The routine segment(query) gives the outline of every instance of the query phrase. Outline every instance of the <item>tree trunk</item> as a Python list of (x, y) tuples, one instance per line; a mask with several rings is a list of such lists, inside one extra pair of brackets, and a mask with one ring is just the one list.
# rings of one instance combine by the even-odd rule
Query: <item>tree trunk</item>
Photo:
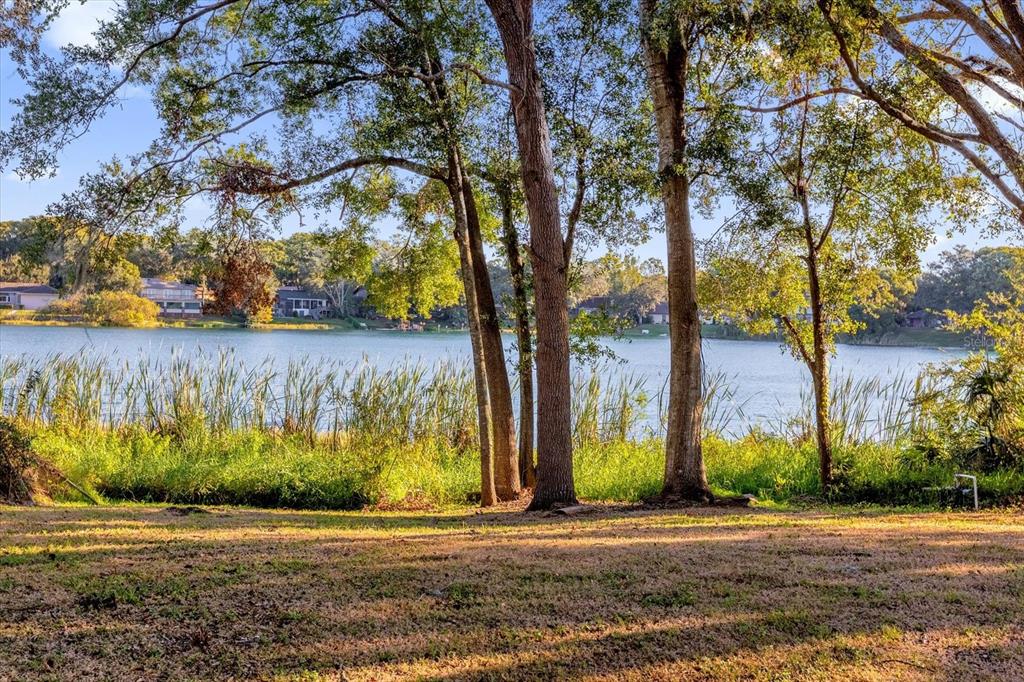
[(812, 335), (813, 339), (811, 372), (815, 404), (816, 438), (819, 456), (820, 478), (823, 493), (827, 493), (833, 484), (832, 475), (832, 452), (830, 410), (830, 385), (828, 352), (826, 348), (822, 298), (816, 248), (808, 224), (807, 228), (808, 254), (807, 260), (809, 281), (809, 294), (812, 319)]
[(74, 282), (70, 294), (72, 298), (84, 292), (87, 284), (88, 266), (88, 257), (82, 258), (80, 257), (76, 263)]
[(659, 168), (666, 221), (670, 355), (669, 404), (663, 497), (707, 502), (714, 498), (707, 483), (701, 443), (703, 400), (700, 320), (698, 310), (694, 242), (690, 214), (690, 181), (685, 163), (687, 156), (686, 117), (686, 84), (689, 56), (677, 23), (671, 30), (664, 51), (650, 41), (648, 30), (655, 7), (655, 0), (641, 0), (641, 18), (648, 77), (654, 103), (659, 147)]
[[(469, 240), (464, 199), (457, 170), (449, 174), (448, 190), (451, 197), (455, 216), (455, 236), (460, 256), (461, 274), (465, 292), (467, 316), (470, 335), (478, 416), (479, 437), (481, 456), (481, 506), (492, 506), (498, 501), (495, 487), (492, 442), (491, 408), (488, 388), (487, 367), (481, 335), (472, 253)], [(455, 164), (449, 164), (450, 172)]]
[[(480, 233), (479, 218), (468, 177), (465, 173), (457, 134), (448, 117), (450, 110), (443, 68), (435, 45), (427, 43), (423, 57), (424, 69), (435, 78), (424, 83), (427, 93), (441, 114), (439, 121), (444, 133), (448, 165), (447, 185), (456, 217), (456, 238), (459, 247), (473, 355), (474, 369), (477, 382), (478, 410), (486, 402), (489, 429), (481, 432), (482, 477), (483, 483), (481, 498), (483, 505), (493, 504), (495, 499), (505, 500), (518, 499), (520, 488), (515, 469), (515, 427), (500, 331)], [(482, 396), (479, 383), (482, 377), (484, 390)]]
[(74, 297), (85, 292), (87, 286), (90, 273), (90, 269), (91, 251), (95, 243), (94, 239), (90, 238), (78, 251), (75, 255), (75, 268), (74, 281), (69, 296)]
[(519, 470), (522, 487), (529, 488), (535, 487), (536, 475), (534, 460), (534, 409), (533, 358), (525, 268), (520, 249), (519, 237), (513, 216), (511, 189), (507, 183), (498, 188), (502, 214), (502, 239), (506, 251), (513, 291), (513, 302), (519, 355), (517, 363), (520, 392)]
[(518, 499), (521, 493), (520, 479), (517, 460), (515, 422), (509, 381), (500, 325), (484, 251), (478, 211), (469, 177), (462, 172), (462, 191), (466, 210), (468, 238), (472, 259), (480, 332), (486, 367), (493, 434), (492, 447), (495, 487), (499, 501), (508, 501)]
[(536, 357), (538, 418), (537, 483), (530, 509), (548, 509), (557, 505), (576, 504), (573, 474), (571, 427), (571, 399), (567, 270), (549, 132), (533, 38), (533, 0), (487, 0), (502, 39), (509, 81), (513, 89), (512, 98), (521, 174), (531, 227), (531, 258), (533, 266), (537, 339)]

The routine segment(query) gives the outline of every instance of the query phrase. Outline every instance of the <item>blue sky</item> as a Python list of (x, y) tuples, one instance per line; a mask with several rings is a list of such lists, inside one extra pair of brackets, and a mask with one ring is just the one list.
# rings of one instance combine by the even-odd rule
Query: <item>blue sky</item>
[[(109, 112), (85, 135), (64, 150), (54, 177), (29, 182), (21, 180), (8, 169), (0, 177), (0, 220), (9, 220), (42, 213), (48, 204), (74, 188), (80, 175), (95, 169), (96, 165), (116, 155), (126, 156), (144, 149), (157, 133), (159, 124), (146, 92), (130, 89), (125, 92), (121, 106)], [(43, 38), (48, 48), (55, 49), (66, 44), (83, 44), (89, 42), (97, 21), (108, 15), (116, 0), (89, 0), (83, 4), (72, 1)], [(5, 51), (0, 50), (0, 127), (6, 128), (15, 110), (8, 100), (25, 93), (26, 87)], [(942, 234), (924, 254), (925, 260), (932, 260), (942, 251), (959, 242), (973, 248), (986, 244), (999, 243), (980, 239), (976, 231), (950, 238)], [(631, 250), (641, 260), (651, 257), (664, 258), (665, 243), (662, 234), (655, 234), (650, 241)], [(185, 213), (186, 227), (202, 225), (208, 212), (202, 201), (193, 201)], [(718, 226), (718, 219), (708, 220), (695, 216), (695, 229), (698, 238), (710, 236)], [(286, 233), (298, 228), (297, 221), (294, 226), (284, 229)], [(601, 255), (596, 251), (591, 256)]]

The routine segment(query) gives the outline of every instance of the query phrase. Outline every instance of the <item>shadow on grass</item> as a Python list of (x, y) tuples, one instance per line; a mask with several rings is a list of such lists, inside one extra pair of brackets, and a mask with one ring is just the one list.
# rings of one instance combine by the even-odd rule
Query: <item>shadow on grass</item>
[(759, 671), (769, 675), (842, 676), (871, 669), (883, 677), (955, 675), (962, 663), (977, 678), (1024, 662), (1019, 642), (1024, 631), (1024, 533), (1013, 517), (776, 513), (730, 510), (643, 511), (615, 509), (571, 519), (518, 513), (376, 514), (272, 512), (231, 509), (181, 517), (151, 507), (0, 510), (0, 617), (0, 667), (17, 679), (81, 679), (101, 670), (108, 677), (340, 679), (342, 670), (348, 678), (540, 679), (582, 676), (742, 678)]

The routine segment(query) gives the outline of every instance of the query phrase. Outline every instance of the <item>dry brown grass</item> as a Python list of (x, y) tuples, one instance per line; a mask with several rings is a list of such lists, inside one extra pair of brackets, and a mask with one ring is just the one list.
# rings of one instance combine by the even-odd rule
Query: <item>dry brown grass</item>
[(548, 518), (518, 513), (299, 513), (228, 509), (181, 517), (155, 507), (73, 508), (1, 508), (0, 513), (0, 679), (263, 679), (282, 680), (445, 679), (742, 679), (765, 680), (1022, 679), (1024, 672), (1024, 518), (1010, 513), (920, 514), (870, 512), (640, 511), (612, 509), (574, 518)]

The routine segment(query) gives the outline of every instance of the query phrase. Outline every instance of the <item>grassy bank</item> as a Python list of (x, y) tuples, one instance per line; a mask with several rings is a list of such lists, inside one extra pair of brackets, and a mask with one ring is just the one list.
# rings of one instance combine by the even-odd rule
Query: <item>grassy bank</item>
[[(437, 506), (466, 503), (479, 489), (479, 463), (476, 453), (431, 440), (382, 447), (365, 441), (309, 443), (304, 437), (276, 435), (262, 431), (237, 431), (220, 435), (194, 434), (184, 438), (154, 435), (141, 429), (118, 431), (41, 429), (34, 438), (34, 449), (80, 483), (108, 499), (193, 504), (236, 504), (275, 507), (347, 509), (368, 505)], [(750, 437), (736, 442), (713, 436), (705, 439), (705, 454), (710, 484), (721, 494), (753, 494), (763, 501), (785, 502), (818, 495), (817, 458), (813, 444), (795, 444), (780, 437)], [(948, 465), (931, 463), (907, 445), (863, 444), (840, 447), (836, 453), (838, 487), (833, 500), (899, 504), (935, 504), (937, 499), (923, 488), (951, 483), (954, 469)], [(576, 450), (576, 482), (581, 499), (610, 501), (637, 501), (656, 495), (660, 487), (664, 457), (660, 439), (582, 444)], [(1006, 503), (1024, 496), (1024, 474), (1010, 471), (982, 476), (978, 482), (983, 505)], [(66, 499), (77, 499), (77, 493), (68, 490)]]
[[(270, 360), (248, 367), (227, 353), (123, 361), (84, 355), (0, 359), (0, 411), (34, 438), (32, 447), (77, 482), (111, 499), (341, 509), (380, 504), (414, 506), (464, 503), (480, 487), (473, 377), (465, 364), (322, 364), (314, 374), (299, 360), (277, 369)], [(914, 407), (921, 392), (935, 390), (926, 381), (898, 379), (890, 382), (843, 380), (833, 382), (832, 420), (835, 443), (836, 501), (911, 504), (935, 502), (925, 487), (950, 485), (957, 461), (938, 450), (915, 448), (922, 432), (935, 439), (934, 425)], [(635, 501), (656, 495), (662, 479), (665, 396), (628, 375), (595, 373), (576, 376), (572, 407), (577, 489), (583, 499)], [(785, 501), (818, 494), (818, 477), (809, 394), (802, 413), (779, 418), (772, 432), (756, 429), (733, 435), (730, 426), (742, 409), (720, 377), (707, 381), (705, 456), (710, 484), (722, 494), (752, 494), (764, 500)], [(982, 503), (1003, 504), (1024, 496), (1024, 469), (998, 469), (979, 478)]]
[(618, 679), (623, 680), (1012, 680), (1024, 669), (1024, 527), (1018, 514), (861, 513), (840, 508), (822, 512), (632, 512), (608, 509), (566, 520), (516, 512), (364, 513), (257, 512), (225, 508), (185, 516), (158, 507), (130, 506), (117, 508), (3, 508), (0, 518), (0, 677), (21, 680), (237, 679), (294, 682), (419, 679), (456, 680)]

